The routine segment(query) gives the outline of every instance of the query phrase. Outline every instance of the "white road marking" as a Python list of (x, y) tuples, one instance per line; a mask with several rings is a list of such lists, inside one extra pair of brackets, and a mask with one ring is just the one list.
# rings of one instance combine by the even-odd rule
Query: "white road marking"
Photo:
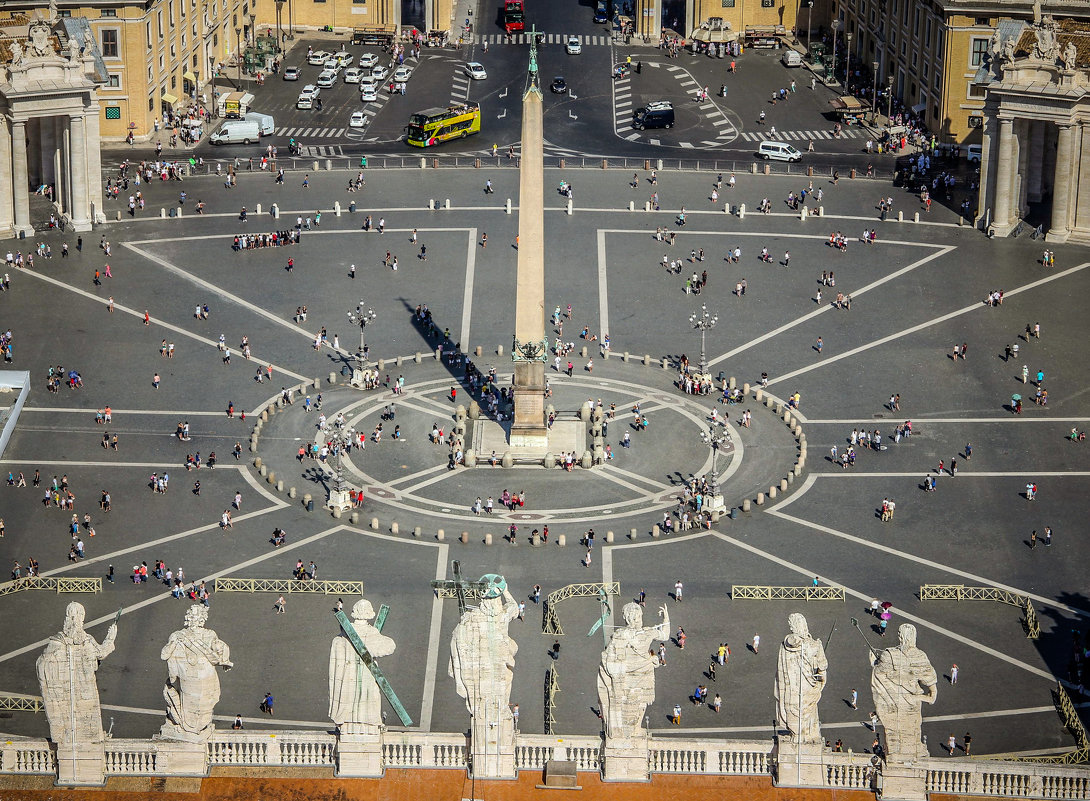
[(460, 338), (460, 345), (464, 352), (469, 352), (470, 347), (469, 342), (475, 268), (475, 264), (477, 249), (477, 228), (468, 228), (467, 256)]
[[(436, 682), (440, 652), (440, 638), (442, 617), (442, 600), (437, 596), (433, 597), (428, 643), (428, 651), (419, 725), (421, 730), (430, 732)], [(440, 544), (438, 550), (435, 580), (445, 579), (448, 550), (447, 544)]]
[(603, 231), (599, 230), (597, 238), (598, 284), (600, 341), (604, 342), (604, 338), (609, 332), (608, 299), (607, 266), (605, 235)]

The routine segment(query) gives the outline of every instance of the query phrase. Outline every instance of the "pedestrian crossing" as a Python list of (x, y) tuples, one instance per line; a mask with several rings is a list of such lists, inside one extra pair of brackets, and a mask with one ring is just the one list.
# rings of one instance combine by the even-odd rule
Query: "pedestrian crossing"
[(451, 105), (456, 105), (467, 102), (469, 96), (470, 84), (470, 79), (460, 70), (455, 72), (452, 83), (450, 97)]
[(346, 134), (346, 129), (342, 127), (282, 127), (274, 129), (274, 136), (293, 138), (322, 139), (329, 138), (341, 138)]
[[(530, 44), (530, 35), (525, 33), (517, 33), (508, 37), (503, 34), (482, 34), (475, 37), (476, 44), (487, 44), (492, 45), (505, 44), (526, 45)], [(578, 38), (582, 46), (608, 46), (612, 41), (612, 37), (608, 35), (578, 35), (574, 38)], [(564, 34), (542, 34), (545, 44), (551, 44), (562, 45), (566, 44), (571, 35)]]
[[(818, 130), (782, 131), (777, 129), (773, 134), (771, 126), (762, 130), (742, 133), (741, 137), (747, 141), (755, 142), (772, 139), (807, 142), (811, 140), (829, 140), (837, 138), (832, 131)], [(867, 133), (850, 128), (844, 128), (839, 136), (846, 138), (862, 138)]]
[(305, 146), (301, 148), (301, 156), (305, 158), (322, 157), (340, 157), (345, 155), (341, 146)]

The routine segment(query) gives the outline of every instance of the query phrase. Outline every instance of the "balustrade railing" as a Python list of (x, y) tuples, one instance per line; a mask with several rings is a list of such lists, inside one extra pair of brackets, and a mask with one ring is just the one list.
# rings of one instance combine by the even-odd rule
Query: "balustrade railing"
[(336, 748), (336, 737), (331, 734), (315, 732), (305, 733), (274, 731), (260, 731), (248, 732), (226, 731), (215, 734), (208, 744), (208, 759), (210, 765), (267, 766), (308, 766), (325, 767), (335, 764)]
[(56, 764), (54, 755), (49, 743), (44, 740), (22, 739), (15, 739), (10, 741), (0, 742), (0, 772), (18, 774), (54, 774), (56, 770)]
[(155, 743), (146, 740), (114, 739), (106, 741), (105, 750), (105, 774), (110, 775), (153, 775), (157, 773), (158, 767), (158, 752)]
[(740, 775), (770, 775), (772, 745), (771, 741), (734, 741), (671, 737), (652, 740), (650, 748), (650, 773), (686, 773)]
[(1090, 771), (1085, 767), (1060, 766), (1036, 763), (1021, 763), (980, 760), (963, 761), (950, 765), (939, 759), (932, 759), (926, 774), (926, 788), (928, 792), (956, 795), (980, 795), (999, 798), (1090, 799)]
[(424, 768), (446, 768), (465, 769), (468, 764), (468, 742), (466, 736), (461, 734), (421, 732), (387, 732), (384, 738), (383, 749), (383, 763), (386, 767), (401, 768), (417, 767)]

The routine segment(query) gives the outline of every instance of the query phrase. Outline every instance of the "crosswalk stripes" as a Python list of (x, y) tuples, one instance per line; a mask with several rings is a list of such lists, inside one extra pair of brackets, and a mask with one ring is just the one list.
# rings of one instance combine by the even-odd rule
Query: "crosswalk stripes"
[[(766, 132), (745, 132), (741, 134), (743, 139), (753, 142), (768, 138), (779, 138), (789, 140), (802, 141), (826, 139), (830, 140), (835, 138), (832, 132), (821, 130), (794, 130), (786, 131), (776, 130), (774, 136), (770, 126)], [(849, 138), (860, 138), (866, 134), (852, 129), (843, 129), (840, 137)]]
[(338, 128), (311, 128), (289, 127), (280, 127), (275, 130), (273, 135), (281, 137), (316, 138), (316, 139), (329, 138), (340, 138), (345, 135), (346, 129), (342, 127)]
[[(476, 44), (500, 45), (508, 43), (516, 45), (524, 45), (529, 44), (529, 33), (512, 34), (509, 38), (502, 34), (483, 34), (476, 37)], [(577, 35), (580, 44), (586, 46), (604, 46), (611, 44), (611, 37), (607, 35)], [(566, 34), (545, 34), (545, 44), (564, 45), (572, 35)]]

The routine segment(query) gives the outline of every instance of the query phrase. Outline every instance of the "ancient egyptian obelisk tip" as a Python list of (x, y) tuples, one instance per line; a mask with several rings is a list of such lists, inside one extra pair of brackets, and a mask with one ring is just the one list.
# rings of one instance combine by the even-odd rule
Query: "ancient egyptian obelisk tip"
[(513, 450), (544, 451), (548, 443), (548, 432), (544, 412), (545, 361), (547, 353), (544, 299), (543, 178), (543, 100), (537, 81), (536, 32), (532, 32), (528, 82), (528, 88), (523, 98), (522, 138), (520, 174), (519, 225), (515, 328), (512, 356), (514, 361), (514, 412), (510, 441)]

